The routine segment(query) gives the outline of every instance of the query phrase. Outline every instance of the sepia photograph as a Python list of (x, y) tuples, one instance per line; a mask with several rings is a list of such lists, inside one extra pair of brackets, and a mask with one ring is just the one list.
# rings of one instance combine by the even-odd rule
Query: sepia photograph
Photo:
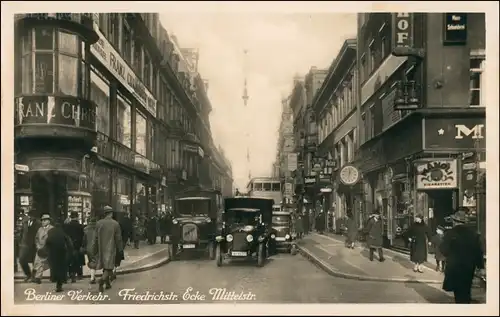
[[(210, 304), (198, 313), (211, 314), (211, 304), (230, 304), (232, 314), (256, 311), (257, 304), (343, 304), (343, 315), (355, 304), (388, 304), (365, 309), (364, 314), (380, 314), (392, 307), (392, 314), (419, 313), (419, 305), (409, 309), (395, 304), (422, 304), (437, 316), (460, 312), (456, 305), (475, 304), (483, 314), (498, 314), (498, 106), (498, 101), (487, 96), (498, 94), (498, 30), (486, 27), (499, 22), (488, 5), (465, 11), (442, 2), (438, 12), (431, 3), (412, 9), (401, 2), (389, 11), (390, 4), (343, 2), (347, 9), (309, 10), (306, 2), (272, 2), (273, 11), (255, 3), (261, 10), (249, 10), (251, 2), (195, 2), (191, 4), (154, 2), (67, 2), (63, 5), (7, 1), (2, 3), (2, 53), (2, 171), (2, 307), (2, 315), (47, 314), (45, 308), (56, 304), (54, 314), (82, 314), (85, 305), (112, 307), (99, 313), (129, 315), (144, 305), (159, 307), (158, 313), (175, 315), (187, 307)], [(322, 314), (340, 314), (334, 306), (324, 306)], [(311, 314), (300, 305), (292, 314)], [(490, 176), (490, 195), (485, 185)]]

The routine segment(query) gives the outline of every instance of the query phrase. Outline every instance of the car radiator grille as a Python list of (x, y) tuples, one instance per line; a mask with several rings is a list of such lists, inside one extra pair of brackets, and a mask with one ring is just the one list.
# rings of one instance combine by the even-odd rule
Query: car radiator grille
[(182, 228), (182, 237), (184, 242), (198, 242), (198, 227), (194, 224), (184, 224)]
[(247, 243), (246, 238), (247, 234), (245, 233), (235, 233), (233, 234), (232, 249), (238, 251), (243, 251), (247, 250)]

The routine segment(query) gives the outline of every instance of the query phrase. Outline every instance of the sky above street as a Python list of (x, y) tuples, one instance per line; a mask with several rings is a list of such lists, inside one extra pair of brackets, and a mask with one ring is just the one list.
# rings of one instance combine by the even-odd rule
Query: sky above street
[[(198, 13), (178, 12), (164, 13), (160, 14), (161, 22), (170, 34), (174, 34), (177, 38), (179, 46), (183, 48), (198, 48), (200, 56), (198, 70), (203, 78), (209, 81), (208, 93), (213, 109), (210, 120), (215, 143), (222, 146), (228, 159), (232, 162), (235, 187), (243, 190), (248, 180), (248, 172), (250, 167), (252, 176), (271, 176), (273, 162), (275, 158), (281, 110), (281, 99), (291, 93), (294, 75), (305, 75), (311, 67), (328, 68), (345, 39), (355, 35), (356, 27), (356, 15), (339, 13), (268, 13), (252, 12), (246, 13), (210, 12)], [(242, 95), (245, 75), (247, 77), (249, 98), (247, 109), (243, 105)], [(250, 153), (250, 164), (247, 163), (247, 145)]]

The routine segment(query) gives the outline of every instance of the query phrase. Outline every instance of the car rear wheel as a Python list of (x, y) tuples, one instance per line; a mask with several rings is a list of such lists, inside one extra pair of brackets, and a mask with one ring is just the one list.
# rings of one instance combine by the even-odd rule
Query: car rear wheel
[(216, 256), (215, 253), (214, 243), (213, 242), (209, 242), (208, 246), (208, 250), (209, 258), (210, 260), (214, 260)]
[(265, 248), (263, 243), (260, 243), (258, 248), (257, 261), (257, 265), (258, 267), (262, 267), (264, 265), (265, 257)]
[(222, 266), (222, 256), (220, 243), (219, 245), (218, 243), (215, 249), (215, 254), (216, 264), (218, 267)]

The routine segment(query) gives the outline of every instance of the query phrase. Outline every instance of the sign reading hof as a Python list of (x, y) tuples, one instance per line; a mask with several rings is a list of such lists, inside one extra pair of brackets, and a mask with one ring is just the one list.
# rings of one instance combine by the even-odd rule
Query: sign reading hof
[(416, 169), (417, 171), (416, 180), (417, 190), (438, 189), (448, 189), (457, 188), (458, 184), (457, 179), (457, 160), (437, 160), (435, 161), (423, 162), (417, 163)]
[(395, 17), (394, 39), (395, 47), (412, 47), (413, 29), (413, 14), (406, 12), (395, 13)]
[(444, 44), (449, 44), (462, 45), (466, 44), (467, 40), (467, 13), (444, 13), (444, 35), (443, 40)]
[(49, 96), (24, 96), (15, 98), (15, 125), (34, 124), (55, 124), (83, 128), (95, 131), (96, 127), (96, 108), (94, 104), (87, 100), (69, 96)]

